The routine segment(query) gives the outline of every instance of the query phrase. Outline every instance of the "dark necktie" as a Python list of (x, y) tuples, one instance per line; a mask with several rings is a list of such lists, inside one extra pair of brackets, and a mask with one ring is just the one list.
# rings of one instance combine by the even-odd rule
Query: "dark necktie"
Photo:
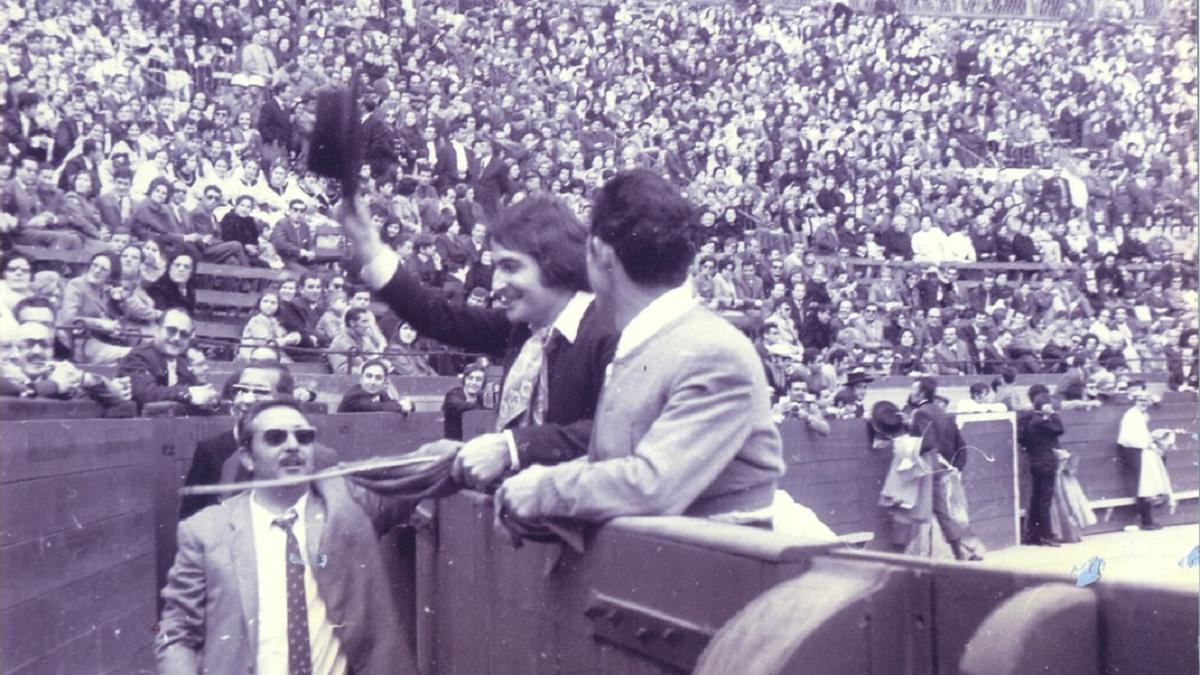
[(311, 675), (312, 671), (306, 595), (304, 580), (304, 563), (298, 542), (292, 528), (298, 516), (295, 510), (290, 509), (283, 515), (272, 521), (285, 531), (287, 538), (285, 559), (286, 573), (288, 660), (290, 675)]

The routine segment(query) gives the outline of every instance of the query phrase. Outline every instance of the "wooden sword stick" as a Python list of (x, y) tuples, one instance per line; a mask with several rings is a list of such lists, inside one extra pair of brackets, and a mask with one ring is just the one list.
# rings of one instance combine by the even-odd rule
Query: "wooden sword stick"
[(300, 485), (320, 480), (385, 469), (432, 464), (445, 458), (436, 456), (409, 457), (405, 456), (366, 460), (341, 464), (312, 474), (263, 480), (256, 480), (219, 484), (182, 487), (179, 491), (180, 496), (203, 495), (210, 495), (264, 488), (282, 487)]

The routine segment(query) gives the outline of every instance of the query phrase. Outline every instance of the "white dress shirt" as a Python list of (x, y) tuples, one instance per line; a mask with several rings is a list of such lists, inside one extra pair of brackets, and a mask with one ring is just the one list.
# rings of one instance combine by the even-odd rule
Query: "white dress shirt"
[(1153, 447), (1152, 437), (1148, 425), (1148, 419), (1145, 413), (1137, 407), (1131, 407), (1124, 413), (1120, 423), (1117, 442), (1120, 445), (1132, 448), (1137, 448), (1145, 450)]
[(698, 305), (690, 284), (686, 283), (665, 293), (654, 300), (639, 312), (622, 331), (615, 350), (614, 360), (620, 359), (654, 336), (659, 331)]
[[(252, 492), (250, 501), (256, 560), (258, 596), (258, 616), (257, 675), (288, 675), (287, 601), (286, 578), (286, 531), (272, 522), (282, 514), (275, 514), (259, 503)], [(312, 565), (323, 561), (309, 561), (306, 543), (306, 510), (308, 498), (307, 492), (293, 507), (298, 516), (291, 529), (297, 540), (304, 566), (304, 580), (312, 661), (314, 674), (344, 674), (348, 671), (346, 657), (330, 623), (312, 571)]]

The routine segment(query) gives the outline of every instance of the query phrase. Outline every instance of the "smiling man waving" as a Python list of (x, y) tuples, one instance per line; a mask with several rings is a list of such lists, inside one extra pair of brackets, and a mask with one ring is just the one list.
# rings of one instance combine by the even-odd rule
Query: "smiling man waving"
[(507, 471), (534, 464), (554, 464), (586, 454), (596, 403), (616, 341), (611, 322), (602, 316), (588, 290), (585, 259), (586, 229), (563, 203), (549, 195), (534, 195), (501, 211), (489, 228), (488, 239), (494, 263), (493, 292), (505, 301), (506, 309), (489, 309), (451, 304), (440, 291), (423, 286), (416, 277), (401, 268), (398, 255), (384, 244), (364, 213), (343, 208), (338, 217), (364, 264), (363, 277), (398, 316), (413, 325), (419, 333), (450, 345), (495, 356), (507, 367), (498, 405), (497, 430), (469, 441), (459, 453), (459, 470), (476, 486), (486, 486)]

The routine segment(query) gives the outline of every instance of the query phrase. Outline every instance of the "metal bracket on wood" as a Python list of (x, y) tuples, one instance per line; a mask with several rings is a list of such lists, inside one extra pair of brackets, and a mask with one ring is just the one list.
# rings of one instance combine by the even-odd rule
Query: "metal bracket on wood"
[(596, 593), (584, 613), (593, 623), (593, 636), (645, 656), (659, 664), (689, 673), (695, 666), (699, 656), (712, 638), (714, 631), (659, 613), (647, 608)]

